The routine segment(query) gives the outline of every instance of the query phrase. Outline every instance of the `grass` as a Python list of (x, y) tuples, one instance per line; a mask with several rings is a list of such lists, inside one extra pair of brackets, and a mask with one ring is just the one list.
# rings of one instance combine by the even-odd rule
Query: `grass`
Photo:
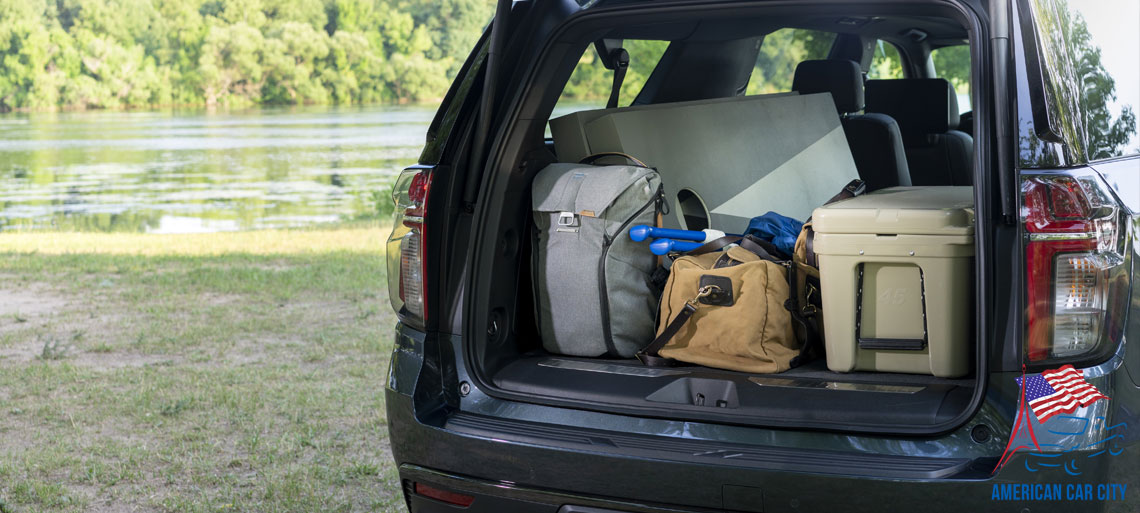
[(376, 224), (341, 228), (184, 235), (49, 233), (0, 235), (0, 511), (401, 511), (399, 481), (388, 448), (382, 395), (394, 317), (388, 307), (383, 246), (388, 230)]

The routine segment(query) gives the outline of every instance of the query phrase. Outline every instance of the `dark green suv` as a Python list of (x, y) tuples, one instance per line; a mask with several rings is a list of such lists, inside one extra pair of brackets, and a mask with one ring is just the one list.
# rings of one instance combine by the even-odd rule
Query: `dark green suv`
[[(490, 28), (468, 58), (430, 127), (420, 163), (402, 172), (396, 186), (397, 220), (387, 246), (390, 295), (400, 318), (386, 388), (390, 441), (410, 510), (577, 513), (682, 511), (827, 512), (837, 511), (1140, 511), (1140, 349), (1127, 347), (1127, 339), (1140, 339), (1140, 293), (1132, 289), (1140, 197), (1140, 138), (1135, 110), (1140, 107), (1140, 4), (1134, 0), (950, 0), (903, 2), (560, 0), (502, 0)], [(832, 372), (818, 359), (779, 374), (757, 375), (698, 366), (647, 367), (634, 360), (554, 355), (542, 349), (529, 266), (534, 250), (529, 191), (536, 173), (561, 158), (547, 126), (552, 118), (589, 109), (650, 106), (764, 94), (831, 94), (859, 175), (871, 186), (971, 186), (974, 193), (974, 270), (972, 280), (970, 373), (954, 378), (884, 372)], [(683, 211), (687, 200), (665, 182), (667, 199)], [(731, 397), (732, 401), (705, 401), (702, 390)], [(708, 181), (732, 172), (738, 169), (709, 169)], [(665, 388), (687, 390), (661, 400)]]

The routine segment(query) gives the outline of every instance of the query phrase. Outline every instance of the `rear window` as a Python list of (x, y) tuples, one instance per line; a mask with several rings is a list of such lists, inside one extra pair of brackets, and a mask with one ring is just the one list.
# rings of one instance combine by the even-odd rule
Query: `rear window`
[[(557, 102), (552, 118), (579, 111), (604, 108), (612, 90), (614, 72), (604, 66), (593, 45), (589, 45), (581, 57)], [(649, 76), (660, 60), (669, 44), (669, 41), (643, 40), (625, 40), (621, 46), (630, 54), (630, 64), (620, 90), (619, 108), (630, 105), (644, 86)]]
[(795, 68), (801, 61), (826, 59), (837, 37), (835, 33), (803, 29), (785, 28), (766, 35), (762, 42), (756, 65), (750, 77), (746, 93), (750, 95), (775, 93), (791, 91)]
[(894, 44), (881, 40), (877, 40), (870, 68), (867, 73), (868, 79), (900, 79), (905, 78), (905, 75), (900, 52)]
[(959, 112), (964, 113), (972, 110), (970, 83), (970, 51), (968, 45), (963, 44), (939, 48), (932, 51), (931, 56), (936, 77), (947, 79), (954, 88), (957, 95)]

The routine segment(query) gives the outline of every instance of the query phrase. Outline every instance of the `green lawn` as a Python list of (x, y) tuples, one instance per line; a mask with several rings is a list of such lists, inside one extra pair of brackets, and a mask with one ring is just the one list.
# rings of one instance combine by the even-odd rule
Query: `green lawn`
[(382, 396), (394, 322), (387, 298), (383, 246), (387, 228), (370, 225), (329, 229), (182, 235), (55, 233), (0, 234), (0, 511), (402, 511), (398, 480), (389, 451)]

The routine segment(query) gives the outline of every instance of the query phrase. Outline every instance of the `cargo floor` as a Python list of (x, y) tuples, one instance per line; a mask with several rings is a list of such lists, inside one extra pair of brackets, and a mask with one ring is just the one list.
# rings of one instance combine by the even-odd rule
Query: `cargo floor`
[(494, 383), (503, 390), (595, 410), (606, 410), (645, 416), (730, 423), (841, 429), (888, 425), (917, 428), (941, 424), (960, 414), (968, 405), (976, 383), (973, 378), (947, 379), (921, 375), (864, 372), (838, 373), (829, 371), (822, 359), (780, 374), (758, 375), (693, 366), (649, 368), (633, 360), (611, 360), (530, 354), (511, 362), (494, 375)]

